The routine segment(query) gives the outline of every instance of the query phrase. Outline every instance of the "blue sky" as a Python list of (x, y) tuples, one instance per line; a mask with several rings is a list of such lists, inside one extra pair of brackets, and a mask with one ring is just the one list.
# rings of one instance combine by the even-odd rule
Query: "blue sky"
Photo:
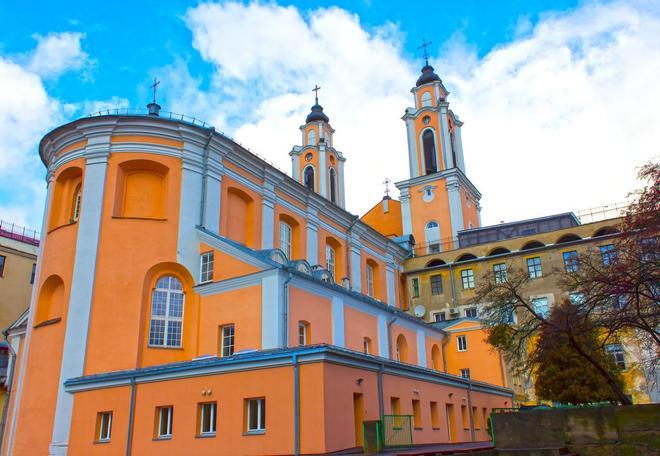
[(59, 124), (105, 107), (142, 107), (150, 100), (149, 85), (155, 75), (162, 81), (158, 99), (165, 109), (201, 117), (287, 171), (290, 147), (300, 142), (298, 128), (312, 101), (311, 87), (322, 85), (321, 100), (336, 130), (335, 144), (347, 157), (347, 208), (361, 214), (381, 197), (383, 179), (407, 179), (405, 129), (400, 117), (411, 102), (409, 91), (421, 66), (419, 44), (423, 37), (432, 41), (430, 59), (451, 93), (451, 108), (466, 122), (462, 132), (469, 176), (481, 191), (484, 223), (493, 223), (590, 207), (621, 200), (635, 185), (635, 167), (658, 157), (660, 134), (647, 126), (660, 120), (655, 108), (660, 100), (657, 81), (660, 76), (660, 8), (653, 1), (521, 1), (411, 2), (366, 0), (333, 2), (185, 2), (181, 1), (49, 2), (0, 2), (0, 189), (0, 218), (39, 227), (45, 192), (44, 171), (35, 151), (40, 136)]

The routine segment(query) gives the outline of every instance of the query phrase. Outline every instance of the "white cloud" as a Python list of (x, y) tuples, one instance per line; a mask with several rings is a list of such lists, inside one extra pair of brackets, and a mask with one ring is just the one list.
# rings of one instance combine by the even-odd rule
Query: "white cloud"
[[(492, 223), (586, 207), (624, 198), (627, 192), (635, 187), (634, 168), (658, 153), (660, 129), (655, 128), (660, 118), (655, 109), (660, 101), (660, 91), (655, 87), (660, 76), (660, 22), (657, 14), (620, 3), (606, 5), (590, 4), (562, 15), (545, 15), (536, 25), (521, 17), (514, 41), (495, 49), (482, 58), (458, 35), (447, 43), (435, 65), (450, 92), (451, 107), (465, 122), (463, 137), (469, 177), (483, 193), (484, 223)], [(184, 18), (193, 34), (193, 47), (216, 68), (208, 88), (188, 73), (185, 63), (180, 62), (169, 69), (183, 81), (193, 82), (173, 103), (180, 111), (197, 113), (216, 119), (242, 142), (286, 170), (290, 169), (288, 150), (301, 141), (298, 129), (313, 102), (310, 90), (316, 82), (323, 87), (319, 98), (337, 131), (334, 144), (347, 156), (346, 181), (349, 210), (362, 213), (380, 198), (383, 178), (406, 179), (408, 170), (404, 123), (399, 119), (411, 101), (409, 90), (416, 80), (418, 63), (412, 64), (401, 55), (401, 33), (390, 23), (370, 32), (363, 27), (356, 16), (338, 8), (320, 9), (304, 13), (293, 7), (255, 2), (247, 3), (205, 3), (189, 10)]]
[(79, 70), (90, 64), (89, 57), (82, 49), (81, 44), (84, 34), (73, 32), (66, 32), (62, 33), (52, 33), (45, 36), (36, 35), (34, 36), (37, 41), (37, 46), (30, 57), (28, 67), (30, 71), (39, 75), (44, 78), (55, 78), (67, 71), (72, 71)]

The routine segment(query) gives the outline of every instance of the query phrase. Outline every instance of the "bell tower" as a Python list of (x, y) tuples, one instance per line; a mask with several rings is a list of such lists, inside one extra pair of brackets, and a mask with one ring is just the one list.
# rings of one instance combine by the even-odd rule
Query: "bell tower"
[(447, 98), (449, 93), (429, 62), (426, 47), (431, 43), (423, 42), (425, 63), (412, 91), (415, 106), (407, 108), (402, 119), (406, 124), (410, 179), (395, 184), (401, 193), (402, 225), (404, 234), (412, 234), (416, 241), (416, 254), (433, 253), (455, 247), (453, 240), (459, 231), (480, 226), (479, 203), (481, 195), (467, 177), (463, 155), (461, 135), (462, 122), (449, 108)]
[(342, 153), (334, 148), (333, 141), (334, 130), (329, 123), (329, 117), (323, 112), (323, 108), (318, 102), (318, 91), (321, 87), (315, 86), (315, 104), (311, 107), (311, 111), (307, 116), (305, 122), (300, 128), (302, 135), (302, 146), (294, 146), (289, 154), (292, 159), (292, 177), (303, 185), (341, 207), (345, 207), (344, 167), (345, 159)]

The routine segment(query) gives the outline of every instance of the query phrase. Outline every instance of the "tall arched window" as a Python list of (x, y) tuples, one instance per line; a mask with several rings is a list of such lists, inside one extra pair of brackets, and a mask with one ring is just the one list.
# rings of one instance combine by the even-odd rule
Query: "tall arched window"
[(424, 155), (425, 170), (425, 174), (429, 174), (437, 172), (436, 150), (434, 137), (433, 130), (427, 129), (422, 135), (422, 139)]
[(396, 341), (396, 360), (400, 362), (408, 362), (408, 345), (405, 337), (403, 334), (399, 334)]
[(452, 155), (452, 165), (453, 167), (457, 167), (458, 163), (457, 162), (457, 150), (456, 137), (454, 131), (451, 131), (450, 134), (451, 151)]
[(300, 320), (298, 324), (298, 345), (300, 346), (309, 345), (311, 337), (311, 327), (309, 322)]
[(287, 259), (291, 259), (292, 247), (292, 229), (290, 225), (285, 222), (280, 221), (280, 238), (279, 247), (282, 252), (286, 255)]
[(425, 241), (427, 245), (427, 253), (437, 253), (441, 251), (441, 246), (440, 229), (438, 223), (434, 221), (431, 221), (426, 224), (425, 229)]
[(334, 169), (330, 167), (329, 174), (330, 198), (333, 203), (336, 203), (337, 198), (336, 197), (336, 173)]
[(170, 276), (163, 276), (158, 280), (152, 293), (151, 314), (149, 334), (149, 345), (153, 346), (172, 347), (182, 347), (182, 337), (184, 305), (184, 298), (183, 287), (181, 283), (176, 277)]
[(334, 247), (330, 245), (326, 244), (326, 251), (325, 249), (326, 257), (326, 268), (332, 275), (334, 279), (335, 273), (335, 260), (336, 253)]
[(305, 168), (304, 173), (304, 186), (313, 191), (315, 191), (315, 183), (314, 168), (311, 166), (309, 166)]
[(441, 352), (438, 346), (439, 345), (434, 344), (432, 347), (431, 354), (432, 368), (435, 370), (441, 370), (442, 363), (441, 356)]
[(432, 104), (432, 97), (430, 92), (426, 92), (422, 95), (421, 99), (423, 108), (424, 107), (430, 107)]
[(310, 129), (308, 132), (307, 139), (307, 145), (312, 146), (316, 145), (316, 132), (314, 129)]
[(82, 189), (81, 184), (78, 184), (74, 192), (74, 197), (72, 205), (72, 210), (71, 219), (74, 221), (78, 221), (80, 215), (81, 205), (82, 193)]

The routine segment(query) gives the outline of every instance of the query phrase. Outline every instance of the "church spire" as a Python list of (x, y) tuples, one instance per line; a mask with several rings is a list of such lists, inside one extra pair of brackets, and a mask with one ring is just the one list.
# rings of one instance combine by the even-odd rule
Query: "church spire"
[(417, 49), (423, 49), (423, 55), (425, 62), (425, 66), (421, 69), (422, 73), (416, 82), (416, 87), (432, 82), (437, 81), (441, 81), (439, 76), (434, 72), (434, 68), (429, 64), (429, 57), (428, 48), (432, 43), (423, 38), (421, 45)]
[(314, 89), (311, 90), (315, 92), (315, 104), (316, 105), (312, 106), (310, 114), (306, 118), (306, 123), (317, 121), (321, 121), (329, 123), (329, 118), (323, 111), (323, 107), (319, 105), (318, 98), (318, 91), (322, 88), (317, 85), (315, 85)]

